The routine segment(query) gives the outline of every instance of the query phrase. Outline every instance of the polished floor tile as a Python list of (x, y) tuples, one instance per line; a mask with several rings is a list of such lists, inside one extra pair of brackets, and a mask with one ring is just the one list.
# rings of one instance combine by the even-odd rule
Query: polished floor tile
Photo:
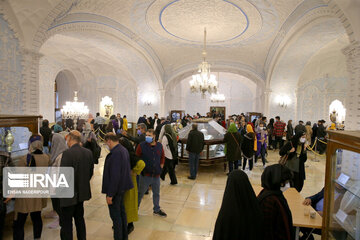
[[(227, 179), (226, 173), (222, 163), (221, 165), (210, 167), (200, 167), (198, 176), (196, 180), (191, 180), (187, 179), (189, 172), (187, 165), (179, 165), (176, 169), (179, 184), (174, 186), (170, 185), (170, 181), (168, 176), (161, 183), (160, 207), (168, 214), (168, 218), (161, 218), (153, 215), (152, 193), (144, 196), (139, 211), (139, 221), (135, 223), (135, 230), (129, 237), (130, 240), (160, 240), (164, 239), (169, 240), (211, 240), (218, 212), (221, 206), (223, 194)], [(93, 240), (100, 240), (113, 239), (113, 234), (111, 221), (105, 200), (105, 196), (101, 192), (102, 174), (104, 158), (100, 158), (100, 163), (96, 166), (93, 178), (91, 182), (92, 186), (92, 200), (85, 202), (85, 217), (87, 228), (88, 239)], [(317, 157), (309, 153), (309, 158), (306, 164), (306, 179), (303, 191), (300, 193), (305, 197), (311, 195), (320, 191), (324, 184), (325, 159)], [(50, 229), (46, 226), (55, 219), (44, 219), (44, 225), (42, 239), (48, 239), (55, 240), (60, 239), (59, 229)], [(260, 165), (254, 167), (253, 171), (248, 173), (249, 179), (253, 185), (261, 185), (261, 174), (263, 170), (262, 164), (257, 163)], [(12, 239), (11, 218), (8, 217), (4, 239), (8, 240)], [(277, 162), (279, 158), (278, 152), (269, 151), (268, 156), (269, 164), (273, 164)], [(26, 233), (26, 239), (32, 239), (32, 230), (31, 221), (28, 219), (25, 229)], [(51, 208), (50, 200), (47, 207), (42, 213), (49, 212)], [(104, 157), (106, 152), (103, 151), (102, 156)]]

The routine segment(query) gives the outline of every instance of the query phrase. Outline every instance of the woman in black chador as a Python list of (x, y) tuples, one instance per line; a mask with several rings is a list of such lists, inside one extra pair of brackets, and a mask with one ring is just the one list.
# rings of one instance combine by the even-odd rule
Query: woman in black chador
[(240, 170), (235, 170), (229, 174), (225, 190), (221, 208), (218, 215), (213, 236), (213, 240), (258, 240), (263, 239), (263, 216), (253, 189), (246, 174)]

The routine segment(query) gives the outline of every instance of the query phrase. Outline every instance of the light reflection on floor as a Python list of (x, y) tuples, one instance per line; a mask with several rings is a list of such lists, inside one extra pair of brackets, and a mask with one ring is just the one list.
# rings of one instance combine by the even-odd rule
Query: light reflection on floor
[[(221, 203), (227, 176), (223, 169), (222, 165), (215, 167), (200, 167), (200, 172), (198, 178), (194, 181), (187, 179), (188, 173), (188, 167), (185, 165), (179, 165), (176, 170), (179, 184), (175, 186), (169, 185), (169, 178), (161, 182), (161, 200), (160, 204), (163, 210), (168, 214), (168, 218), (160, 218), (152, 215), (152, 197), (151, 193), (144, 197), (139, 213), (139, 221), (135, 223), (135, 230), (129, 237), (130, 240), (140, 240), (153, 239), (160, 240), (164, 239), (169, 240), (200, 240), (211, 239), (216, 219)], [(105, 203), (105, 197), (100, 193), (101, 188), (103, 165), (104, 159), (101, 159), (100, 164), (95, 167), (95, 174), (92, 180), (92, 199), (85, 204), (85, 216), (88, 239), (113, 239), (112, 234), (112, 226), (107, 207)], [(305, 197), (320, 191), (324, 183), (325, 159), (321, 156), (319, 162), (310, 161), (314, 156), (310, 153), (306, 169), (307, 177), (302, 194)], [(42, 239), (49, 239), (53, 240), (60, 239), (59, 229), (50, 229), (46, 227), (54, 219), (44, 219), (44, 225)], [(260, 177), (263, 170), (262, 166), (254, 167), (254, 171), (248, 175), (253, 185), (260, 185)], [(269, 151), (268, 161), (272, 164), (278, 161), (278, 152)], [(29, 218), (25, 228), (26, 234), (26, 239), (32, 239), (32, 227)], [(12, 239), (12, 232), (11, 225), (8, 224), (5, 229), (5, 239)], [(48, 212), (51, 208), (50, 201), (48, 206), (42, 213)]]

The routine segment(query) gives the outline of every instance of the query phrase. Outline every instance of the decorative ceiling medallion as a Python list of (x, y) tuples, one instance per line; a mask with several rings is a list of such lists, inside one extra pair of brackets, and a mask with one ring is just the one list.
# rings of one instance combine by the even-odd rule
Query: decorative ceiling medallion
[(147, 24), (152, 28), (152, 30), (161, 36), (169, 39), (187, 43), (202, 44), (202, 30), (206, 27), (209, 33), (208, 40), (208, 44), (219, 44), (239, 42), (252, 36), (261, 30), (262, 22), (261, 15), (253, 5), (246, 1), (232, 0), (234, 1), (222, 0), (171, 0), (163, 1), (156, 0), (149, 8), (146, 15)]

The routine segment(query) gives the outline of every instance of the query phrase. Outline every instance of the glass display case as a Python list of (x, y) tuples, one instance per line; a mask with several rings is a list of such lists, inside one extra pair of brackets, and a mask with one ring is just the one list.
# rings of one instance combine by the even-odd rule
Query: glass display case
[(186, 150), (186, 144), (188, 135), (192, 128), (193, 123), (198, 123), (198, 130), (204, 134), (205, 143), (204, 150), (200, 153), (200, 157), (199, 161), (201, 166), (208, 166), (213, 165), (219, 163), (224, 163), (226, 159), (224, 152), (224, 136), (227, 130), (212, 119), (197, 119), (179, 131), (179, 142), (178, 147), (179, 157), (179, 161), (183, 163), (188, 163), (188, 153)]
[(360, 131), (328, 131), (329, 136), (327, 148), (327, 156), (325, 182), (325, 194), (322, 239), (327, 239), (346, 240), (351, 239), (360, 240)]

